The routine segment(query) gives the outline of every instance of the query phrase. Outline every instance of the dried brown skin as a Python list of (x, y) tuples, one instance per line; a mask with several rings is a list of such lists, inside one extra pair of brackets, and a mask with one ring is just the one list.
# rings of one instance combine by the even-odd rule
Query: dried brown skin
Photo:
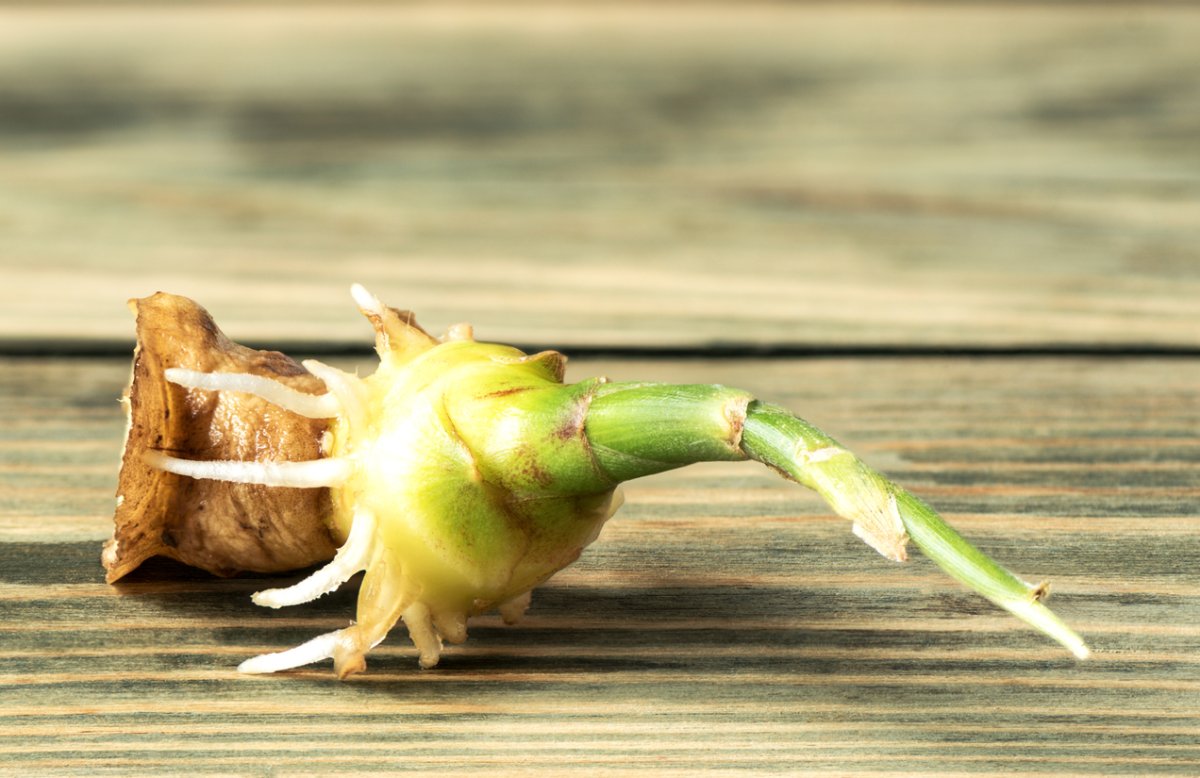
[(150, 467), (141, 459), (146, 450), (157, 450), (175, 457), (204, 460), (312, 460), (321, 457), (320, 440), (329, 423), (286, 412), (251, 394), (186, 389), (164, 380), (164, 369), (177, 367), (206, 372), (242, 372), (272, 378), (304, 393), (324, 393), (324, 383), (282, 353), (249, 349), (227, 339), (202, 307), (187, 298), (160, 293), (129, 302), (137, 320), (137, 340), (131, 385), (125, 399), (130, 421), (119, 479), (113, 538), (106, 544), (102, 557), (109, 583), (119, 580), (152, 556), (166, 556), (224, 577), (241, 572), (281, 572), (305, 567), (333, 558), (337, 544), (326, 521), (331, 514), (329, 489), (280, 488), (182, 477)]

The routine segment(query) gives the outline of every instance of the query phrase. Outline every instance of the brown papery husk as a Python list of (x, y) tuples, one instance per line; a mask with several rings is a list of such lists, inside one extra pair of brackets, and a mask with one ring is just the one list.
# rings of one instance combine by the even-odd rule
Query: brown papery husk
[(142, 457), (148, 449), (184, 459), (305, 461), (319, 458), (328, 420), (304, 418), (247, 393), (188, 389), (165, 381), (164, 370), (174, 367), (206, 372), (240, 372), (271, 378), (302, 392), (320, 394), (326, 390), (322, 381), (280, 352), (253, 350), (232, 342), (220, 331), (206, 310), (188, 298), (160, 293), (128, 303), (136, 316), (137, 339), (131, 383), (124, 400), (130, 419), (119, 478), (113, 534), (101, 556), (110, 583), (119, 580), (152, 556), (168, 557), (224, 577), (243, 571), (269, 573), (300, 569), (332, 558), (337, 548), (328, 523), (332, 511), (328, 488), (284, 488), (188, 478), (147, 466)]

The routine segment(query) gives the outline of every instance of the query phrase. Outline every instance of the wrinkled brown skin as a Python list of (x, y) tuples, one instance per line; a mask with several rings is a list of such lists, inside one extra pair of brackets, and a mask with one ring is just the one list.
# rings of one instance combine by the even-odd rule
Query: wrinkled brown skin
[(108, 582), (116, 582), (153, 556), (165, 556), (224, 577), (241, 572), (276, 573), (305, 567), (333, 558), (337, 544), (326, 521), (331, 514), (329, 489), (282, 488), (194, 479), (163, 472), (145, 464), (141, 456), (148, 449), (191, 460), (311, 460), (321, 457), (320, 440), (329, 423), (285, 412), (254, 396), (242, 393), (189, 390), (164, 380), (163, 370), (173, 367), (209, 372), (246, 372), (274, 379), (300, 391), (316, 394), (326, 391), (323, 382), (282, 353), (249, 349), (226, 339), (204, 308), (187, 298), (160, 293), (129, 302), (137, 320), (137, 340), (131, 384), (125, 399), (130, 422), (119, 478), (114, 533), (101, 554)]

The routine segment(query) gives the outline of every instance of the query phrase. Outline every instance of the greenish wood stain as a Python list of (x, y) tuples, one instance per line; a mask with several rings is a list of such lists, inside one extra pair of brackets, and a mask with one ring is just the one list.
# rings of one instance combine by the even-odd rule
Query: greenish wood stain
[(1116, 4), (851, 6), (626, 4), (476, 4), (460, 9), (267, 5), (254, 8), (208, 7), (0, 9), (0, 335), (14, 337), (126, 338), (130, 330), (122, 301), (162, 289), (199, 299), (245, 340), (362, 340), (364, 325), (347, 312), (344, 290), (352, 280), (417, 311), (438, 328), (465, 317), (496, 341), (557, 345), (694, 345), (723, 340), (820, 344), (957, 344), (1120, 343), (1200, 346), (1195, 300), (1200, 298), (1200, 79), (1196, 79), (1200, 15), (1184, 5)]
[(394, 636), (374, 651), (368, 673), (339, 683), (324, 666), (271, 677), (238, 676), (232, 669), (244, 658), (343, 625), (354, 587), (305, 606), (272, 613), (249, 603), (265, 579), (218, 580), (174, 565), (154, 564), (119, 587), (105, 586), (97, 554), (108, 527), (123, 422), (116, 402), (128, 365), (117, 361), (27, 359), (0, 361), (0, 757), (7, 770), (90, 774), (367, 772), (416, 768), (463, 775), (480, 770), (537, 774), (861, 773), (1195, 774), (1200, 768), (1200, 578), (1196, 573), (1200, 451), (1194, 397), (1200, 368), (1192, 361), (855, 359), (752, 362), (577, 362), (569, 377), (738, 383), (802, 412), (945, 513), (972, 540), (1031, 578), (1051, 580), (1054, 607), (1088, 639), (1095, 657), (1083, 663), (945, 577), (927, 559), (891, 564), (863, 545), (811, 494), (748, 462), (702, 465), (629, 483), (626, 505), (579, 562), (537, 592), (527, 621), (509, 628), (490, 616), (473, 621), (468, 645), (448, 648), (437, 670), (420, 671), (408, 641)]

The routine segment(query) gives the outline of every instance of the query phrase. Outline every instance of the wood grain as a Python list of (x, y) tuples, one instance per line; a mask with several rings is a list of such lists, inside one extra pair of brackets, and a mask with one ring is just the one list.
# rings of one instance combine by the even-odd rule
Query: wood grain
[(128, 339), (132, 330), (122, 300), (162, 289), (202, 299), (221, 323), (257, 341), (363, 341), (365, 331), (345, 292), (359, 280), (438, 329), (469, 317), (485, 339), (568, 345), (699, 345), (722, 341), (780, 344), (1101, 344), (1199, 346), (1200, 248), (1200, 13), (1186, 4), (912, 5), (477, 4), (464, 6), (151, 5), (0, 9), (0, 338)]
[(13, 359), (0, 363), (0, 770), (21, 774), (357, 774), (414, 769), (448, 774), (611, 775), (879, 774), (1193, 775), (1200, 771), (1200, 494), (1197, 386), (1200, 364), (1192, 360), (910, 359), (572, 363), (571, 376), (726, 382), (794, 408), (936, 505), (980, 545), (1029, 578), (1052, 580), (1055, 608), (1089, 639), (1096, 658), (1083, 664), (950, 581), (919, 555), (906, 565), (888, 563), (861, 544), (811, 494), (745, 462), (700, 466), (628, 484), (626, 505), (582, 560), (536, 593), (528, 620), (510, 628), (490, 616), (473, 621), (467, 645), (449, 649), (437, 670), (421, 672), (407, 642), (397, 635), (373, 652), (367, 674), (339, 683), (325, 666), (272, 677), (239, 677), (233, 669), (241, 659), (343, 625), (352, 613), (353, 591), (278, 612), (255, 608), (247, 596), (269, 579), (218, 580), (163, 562), (118, 587), (105, 586), (97, 555), (109, 521), (123, 421), (116, 402), (128, 365), (114, 361)]

